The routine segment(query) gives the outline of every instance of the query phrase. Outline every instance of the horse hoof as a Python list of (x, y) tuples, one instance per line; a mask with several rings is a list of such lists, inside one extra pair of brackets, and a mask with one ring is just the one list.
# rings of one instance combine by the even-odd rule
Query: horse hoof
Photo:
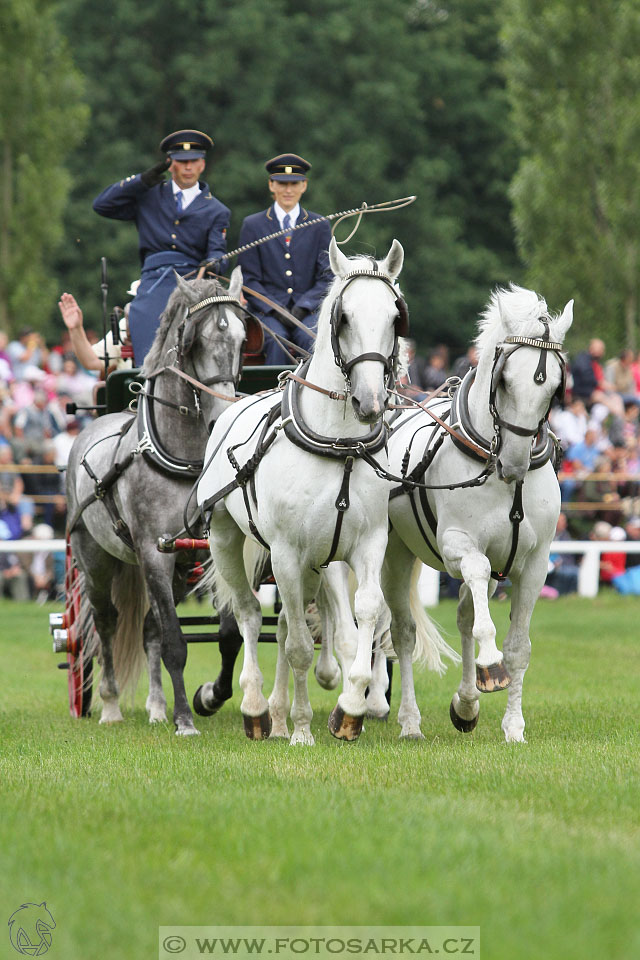
[(511, 678), (502, 659), (496, 663), (486, 666), (482, 666), (476, 663), (476, 686), (479, 691), (488, 693), (503, 690), (510, 685)]
[(450, 719), (456, 729), (464, 734), (470, 732), (476, 727), (478, 720), (479, 712), (472, 718), (468, 720), (461, 717), (456, 711), (453, 698), (450, 705)]
[[(193, 702), (193, 709), (199, 716), (208, 717), (217, 713), (223, 705), (225, 701), (216, 699), (213, 693), (213, 684), (204, 684), (199, 687), (194, 695)], [(210, 701), (206, 705), (203, 700), (202, 693), (204, 686), (212, 686)]]
[(252, 740), (260, 740), (267, 739), (271, 733), (272, 725), (272, 721), (268, 708), (261, 716), (254, 717), (243, 715), (244, 729), (247, 737)]
[(336, 739), (350, 741), (356, 741), (362, 732), (363, 724), (363, 716), (352, 716), (344, 713), (341, 707), (337, 705), (330, 714), (328, 721), (328, 727), (330, 732)]

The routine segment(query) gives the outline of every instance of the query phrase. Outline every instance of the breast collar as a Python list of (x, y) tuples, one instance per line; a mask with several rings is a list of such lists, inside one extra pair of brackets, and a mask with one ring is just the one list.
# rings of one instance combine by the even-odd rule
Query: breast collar
[[(303, 387), (294, 380), (288, 379), (285, 384), (282, 400), (282, 427), (287, 438), (298, 447), (311, 453), (344, 461), (349, 456), (358, 457), (365, 453), (377, 453), (387, 444), (388, 429), (383, 417), (366, 435), (359, 437), (330, 437), (321, 435), (312, 430), (304, 421), (299, 408), (299, 393)], [(302, 379), (306, 376), (310, 362), (309, 359), (297, 372)]]

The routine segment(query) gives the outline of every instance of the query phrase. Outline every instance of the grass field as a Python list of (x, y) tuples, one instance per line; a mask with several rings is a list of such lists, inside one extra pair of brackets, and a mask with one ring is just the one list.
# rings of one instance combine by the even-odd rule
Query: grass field
[[(394, 690), (390, 723), (369, 722), (358, 744), (340, 744), (330, 737), (325, 722), (336, 697), (311, 684), (316, 748), (292, 748), (284, 742), (249, 743), (244, 737), (236, 696), (215, 719), (196, 718), (202, 737), (177, 739), (171, 726), (148, 727), (140, 689), (135, 708), (117, 728), (99, 727), (97, 714), (80, 722), (68, 716), (65, 673), (57, 671), (48, 636), (48, 608), (0, 602), (2, 674), (0, 809), (0, 927), (0, 957), (18, 956), (8, 940), (6, 920), (22, 903), (46, 901), (57, 924), (49, 957), (82, 960), (91, 957), (143, 960), (156, 957), (159, 925), (342, 924), (375, 925), (480, 925), (483, 960), (625, 960), (640, 957), (640, 799), (638, 709), (640, 649), (638, 600), (605, 593), (593, 601), (571, 598), (539, 603), (534, 616), (532, 663), (525, 680), (526, 745), (505, 745), (500, 727), (506, 694), (483, 696), (479, 725), (472, 735), (457, 734), (448, 718), (449, 701), (459, 679), (456, 667), (443, 679), (419, 673), (416, 681), (426, 741), (400, 744), (396, 719), (399, 689)], [(217, 673), (218, 649), (207, 644), (190, 647), (187, 690)], [(435, 611), (440, 624), (454, 637), (455, 607), (446, 601)], [(496, 601), (491, 606), (501, 636), (506, 630), (508, 607)], [(268, 644), (262, 655), (267, 688), (272, 676), (275, 650)]]

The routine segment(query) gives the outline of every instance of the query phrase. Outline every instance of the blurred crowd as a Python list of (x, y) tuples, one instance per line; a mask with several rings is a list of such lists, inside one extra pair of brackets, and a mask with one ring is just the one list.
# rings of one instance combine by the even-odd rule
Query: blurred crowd
[[(37, 331), (24, 327), (13, 340), (0, 330), (0, 540), (64, 538), (66, 517), (64, 471), (74, 439), (92, 417), (99, 372), (82, 368), (74, 354), (68, 329), (64, 329), (57, 344), (47, 345)], [(616, 542), (640, 539), (640, 357), (628, 349), (607, 361), (604, 341), (594, 338), (586, 349), (569, 357), (566, 401), (551, 408), (550, 426), (561, 442), (563, 459), (559, 474), (563, 506), (556, 539), (595, 539)], [(61, 560), (48, 555), (43, 543), (43, 551), (34, 554), (0, 553), (1, 594), (21, 599), (54, 597), (62, 582)], [(408, 341), (408, 374), (414, 391), (421, 397), (440, 388), (449, 376), (463, 376), (478, 363), (474, 344), (461, 356), (451, 357), (446, 345), (436, 345), (426, 356), (418, 353), (414, 341)], [(579, 556), (560, 554), (551, 558), (547, 596), (576, 590)], [(640, 555), (616, 552), (614, 546), (602, 555), (601, 582), (606, 585), (627, 568), (640, 564)], [(92, 345), (100, 340), (94, 331), (84, 331)]]

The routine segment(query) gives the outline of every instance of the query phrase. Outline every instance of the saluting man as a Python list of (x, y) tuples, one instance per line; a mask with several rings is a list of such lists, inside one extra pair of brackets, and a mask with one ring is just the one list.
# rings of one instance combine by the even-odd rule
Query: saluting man
[[(202, 261), (222, 258), (226, 252), (226, 235), (230, 218), (230, 210), (213, 196), (207, 184), (199, 178), (204, 170), (206, 153), (213, 145), (212, 139), (205, 133), (195, 130), (181, 130), (170, 134), (161, 141), (160, 148), (168, 156), (143, 173), (129, 176), (105, 189), (93, 202), (93, 209), (101, 215), (113, 219), (135, 221), (139, 236), (139, 248), (142, 265), (141, 282), (130, 310), (130, 331), (136, 367), (142, 364), (157, 331), (160, 316), (175, 285), (175, 271), (182, 276), (196, 269)], [(169, 181), (164, 178), (167, 169), (172, 177)]]
[[(322, 217), (301, 207), (300, 201), (307, 188), (310, 163), (296, 154), (282, 154), (266, 162), (265, 167), (269, 175), (268, 185), (275, 202), (268, 209), (245, 218), (238, 241), (240, 246), (283, 229), (292, 228), (292, 233), (242, 253), (239, 258), (245, 285), (281, 305), (311, 329), (316, 326), (318, 308), (333, 277), (329, 266), (328, 251), (331, 235), (329, 222), (293, 231), (294, 226)], [(263, 302), (247, 293), (251, 309), (260, 316), (269, 329), (307, 350), (311, 348), (313, 339), (307, 332), (293, 325)], [(273, 338), (267, 334), (265, 338), (265, 363), (279, 365), (292, 362)]]

